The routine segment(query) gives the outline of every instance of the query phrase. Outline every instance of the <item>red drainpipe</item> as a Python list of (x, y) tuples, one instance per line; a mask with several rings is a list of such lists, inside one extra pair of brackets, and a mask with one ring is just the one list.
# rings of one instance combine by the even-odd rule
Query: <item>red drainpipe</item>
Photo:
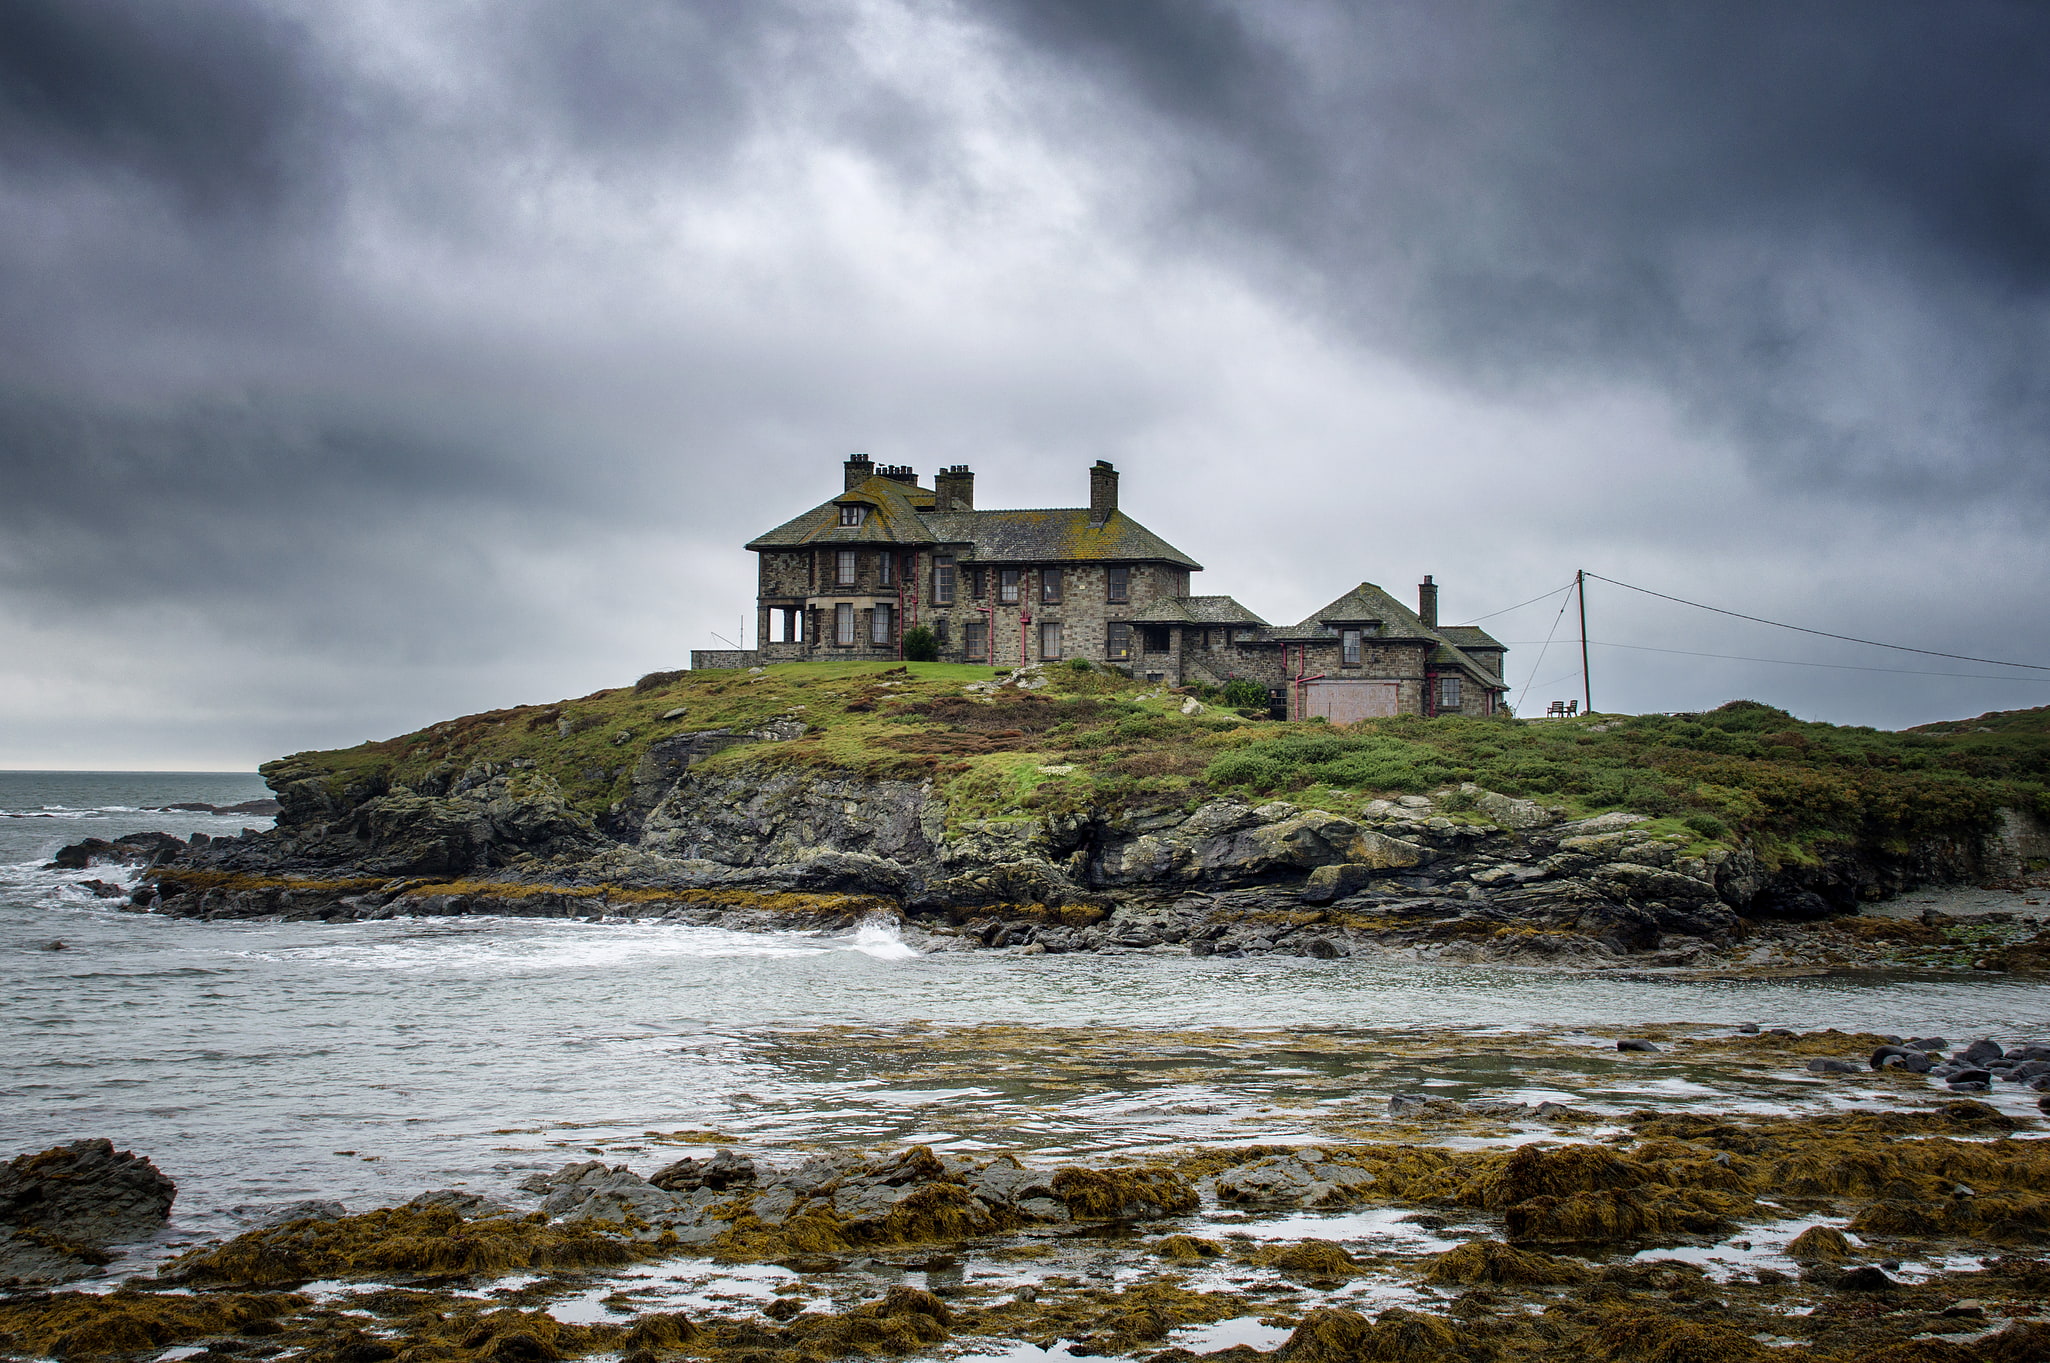
[(1020, 618), (1020, 667), (1026, 666), (1029, 660), (1028, 644), (1029, 628), (1032, 618), (1030, 611), (1021, 607)]

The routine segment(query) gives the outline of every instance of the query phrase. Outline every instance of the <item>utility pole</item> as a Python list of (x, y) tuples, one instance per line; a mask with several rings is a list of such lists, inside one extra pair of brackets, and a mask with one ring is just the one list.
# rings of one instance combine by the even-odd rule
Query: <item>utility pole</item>
[(1583, 668), (1583, 713), (1592, 713), (1591, 690), (1591, 680), (1588, 669), (1589, 661), (1586, 616), (1585, 583), (1585, 570), (1576, 570), (1576, 584), (1578, 595), (1581, 652)]

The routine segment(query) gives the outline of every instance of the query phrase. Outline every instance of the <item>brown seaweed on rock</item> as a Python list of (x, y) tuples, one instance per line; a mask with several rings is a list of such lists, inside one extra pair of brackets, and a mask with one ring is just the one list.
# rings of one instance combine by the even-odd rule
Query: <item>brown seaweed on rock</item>
[(1442, 1319), (1399, 1308), (1390, 1308), (1371, 1321), (1359, 1313), (1342, 1308), (1324, 1307), (1311, 1310), (1273, 1356), (1282, 1363), (1447, 1363), (1483, 1357), (1490, 1352)]
[(393, 1273), (449, 1275), (622, 1265), (663, 1247), (660, 1241), (641, 1246), (581, 1224), (552, 1224), (541, 1214), (466, 1219), (449, 1207), (408, 1205), (321, 1221), (301, 1221), (245, 1233), (217, 1247), (193, 1250), (172, 1261), (159, 1275), (167, 1281), (272, 1284)]
[(1186, 1214), (1197, 1210), (1201, 1202), (1194, 1188), (1178, 1173), (1162, 1166), (1136, 1166), (1094, 1170), (1078, 1167), (1063, 1168), (1052, 1178), (1051, 1189), (1076, 1219), (1147, 1219)]
[(1432, 1259), (1424, 1276), (1426, 1282), (1449, 1285), (1555, 1285), (1586, 1281), (1591, 1270), (1577, 1262), (1538, 1252), (1521, 1250), (1500, 1241), (1482, 1239), (1467, 1242)]
[(1833, 1227), (1818, 1225), (1805, 1229), (1786, 1245), (1785, 1255), (1797, 1260), (1842, 1260), (1854, 1257), (1857, 1251), (1843, 1232)]
[(1264, 1248), (1254, 1255), (1255, 1261), (1294, 1277), (1312, 1281), (1343, 1282), (1355, 1277), (1360, 1264), (1348, 1254), (1342, 1246), (1330, 1240), (1309, 1238), (1295, 1244)]
[(1652, 1311), (1624, 1311), (1611, 1316), (1589, 1333), (1586, 1356), (1602, 1363), (1767, 1363), (1783, 1359), (1784, 1351), (1767, 1348), (1742, 1332), (1716, 1324), (1691, 1321)]
[(193, 1295), (123, 1291), (106, 1294), (67, 1292), (0, 1303), (0, 1350), (11, 1356), (44, 1356), (65, 1359), (160, 1349), (207, 1335), (236, 1333), (309, 1307), (309, 1298), (286, 1294), (233, 1294)]

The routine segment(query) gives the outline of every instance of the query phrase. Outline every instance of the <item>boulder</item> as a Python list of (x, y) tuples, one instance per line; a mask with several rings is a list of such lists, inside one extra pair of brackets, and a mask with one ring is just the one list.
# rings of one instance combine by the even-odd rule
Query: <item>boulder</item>
[(1368, 865), (1353, 863), (1342, 863), (1313, 868), (1306, 879), (1301, 895), (1302, 901), (1313, 905), (1325, 905), (1365, 889), (1378, 873), (1377, 869)]
[(1486, 816), (1503, 827), (1518, 830), (1547, 827), (1556, 820), (1550, 810), (1535, 801), (1511, 797), (1492, 792), (1483, 791), (1476, 798), (1476, 807)]
[(99, 1137), (16, 1158), (0, 1168), (0, 1285), (32, 1286), (67, 1281), (90, 1275), (113, 1259), (101, 1247), (148, 1237), (163, 1226), (176, 1193), (175, 1184), (142, 1156), (115, 1151), (111, 1141)]
[(0, 1225), (33, 1230), (89, 1244), (112, 1243), (149, 1236), (167, 1221), (177, 1186), (145, 1157), (115, 1150), (110, 1139), (90, 1137), (32, 1155), (20, 1155), (0, 1169)]
[(1215, 1187), (1220, 1204), (1295, 1207), (1344, 1207), (1358, 1204), (1375, 1180), (1373, 1173), (1357, 1166), (1330, 1162), (1319, 1149), (1307, 1149), (1291, 1154), (1266, 1158), (1236, 1167), (1217, 1176)]

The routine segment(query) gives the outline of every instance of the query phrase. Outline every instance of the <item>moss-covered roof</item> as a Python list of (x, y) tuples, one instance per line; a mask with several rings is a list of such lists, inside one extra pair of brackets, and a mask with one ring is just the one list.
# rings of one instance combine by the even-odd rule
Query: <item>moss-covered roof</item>
[[(988, 563), (1162, 562), (1194, 570), (1202, 566), (1119, 510), (1099, 523), (1086, 508), (933, 512), (933, 491), (875, 475), (847, 492), (750, 541), (751, 550), (842, 544), (962, 545), (966, 561)], [(840, 507), (851, 502), (865, 505), (869, 510), (861, 526), (840, 525)]]
[(1230, 596), (1208, 595), (1157, 599), (1130, 616), (1134, 622), (1216, 626), (1233, 625), (1265, 626), (1265, 621)]
[(1506, 651), (1506, 646), (1476, 626), (1440, 626), (1437, 631), (1447, 642), (1464, 651), (1470, 652), (1476, 649)]
[[(921, 505), (932, 505), (932, 493), (883, 476), (872, 476), (853, 488), (751, 541), (746, 547), (752, 550), (822, 545), (893, 544), (920, 545), (933, 541), (921, 519)], [(867, 510), (861, 526), (840, 525), (840, 507), (858, 503)]]
[(1488, 640), (1487, 646), (1505, 648), (1472, 626), (1436, 629), (1425, 624), (1415, 612), (1375, 584), (1363, 583), (1294, 625), (1262, 631), (1261, 642), (1286, 643), (1337, 640), (1341, 628), (1360, 626), (1374, 642), (1412, 643), (1428, 649), (1426, 664), (1435, 667), (1457, 667), (1467, 672), (1476, 683), (1497, 690), (1507, 689), (1498, 673), (1464, 652), (1454, 640), (1455, 632)]

